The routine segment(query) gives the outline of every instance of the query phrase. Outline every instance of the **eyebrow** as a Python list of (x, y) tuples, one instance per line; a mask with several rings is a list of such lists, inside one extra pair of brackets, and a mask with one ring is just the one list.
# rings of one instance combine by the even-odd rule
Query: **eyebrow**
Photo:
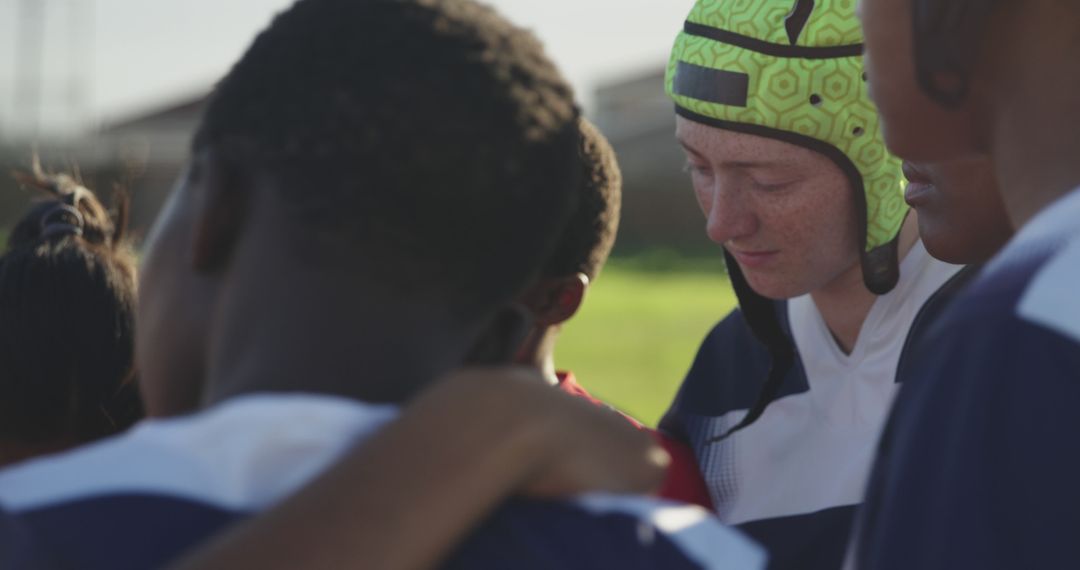
[[(785, 166), (786, 162), (778, 161), (750, 160), (734, 160), (732, 161), (721, 161), (719, 165), (727, 168), (744, 169), (762, 168), (769, 167)], [(676, 136), (676, 140), (688, 153), (702, 157), (706, 155), (699, 151), (682, 139)]]

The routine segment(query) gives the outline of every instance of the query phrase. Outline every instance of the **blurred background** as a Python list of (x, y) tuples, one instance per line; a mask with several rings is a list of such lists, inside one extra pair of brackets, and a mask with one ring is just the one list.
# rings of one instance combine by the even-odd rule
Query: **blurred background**
[[(617, 151), (625, 180), (622, 222), (615, 253), (578, 316), (569, 323), (557, 354), (558, 366), (574, 370), (583, 386), (647, 423), (654, 423), (666, 407), (705, 333), (734, 305), (717, 247), (704, 237), (704, 223), (682, 169), (683, 155), (675, 143), (673, 107), (663, 94), (662, 78), (668, 50), (692, 2), (686, 0), (491, 0), (487, 1), (518, 24), (534, 31), (575, 87), (587, 114), (605, 133)], [(0, 236), (19, 215), (33, 195), (16, 187), (5, 173), (28, 166), (35, 149), (49, 170), (77, 170), (87, 185), (106, 194), (115, 183), (127, 186), (133, 195), (135, 235), (144, 234), (187, 157), (189, 141), (212, 85), (242, 53), (253, 37), (289, 0), (0, 0)]]

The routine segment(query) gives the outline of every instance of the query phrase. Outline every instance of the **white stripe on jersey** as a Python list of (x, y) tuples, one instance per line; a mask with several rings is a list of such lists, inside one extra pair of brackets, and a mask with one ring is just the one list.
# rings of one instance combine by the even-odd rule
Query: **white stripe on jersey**
[(1080, 344), (1080, 298), (1076, 295), (1080, 287), (1080, 239), (1073, 239), (1072, 243), (1052, 258), (1038, 273), (1032, 280), (1018, 306), (1018, 315), (1027, 320), (1055, 331)]
[[(70, 452), (23, 463), (0, 472), (0, 504), (12, 514), (103, 495), (140, 493), (186, 499), (232, 511), (247, 512), (262, 510), (295, 491), (326, 469), (359, 439), (368, 437), (398, 414), (395, 407), (365, 404), (336, 397), (299, 394), (278, 395), (263, 394), (235, 398), (189, 417), (144, 422), (126, 434)], [(637, 518), (644, 532), (661, 532), (688, 557), (708, 570), (764, 568), (764, 551), (736, 531), (725, 527), (704, 509), (649, 498), (593, 494), (571, 501), (586, 512), (598, 514), (621, 514)]]
[(236, 398), (189, 417), (143, 422), (127, 433), (68, 452), (23, 463), (0, 472), (0, 503), (13, 512), (36, 509), (53, 504), (108, 494), (140, 492), (196, 500), (234, 511), (258, 510), (293, 492), (332, 463), (357, 437), (366, 437), (396, 415), (394, 407), (370, 405), (328, 396), (290, 394), (286, 395), (255, 395)]
[[(719, 516), (724, 523), (737, 524), (814, 513), (828, 509), (860, 504), (881, 430), (897, 388), (895, 373), (911, 326), (927, 300), (962, 268), (933, 259), (920, 241), (916, 243), (900, 265), (900, 281), (892, 292), (877, 298), (865, 320), (852, 354), (843, 354), (809, 295), (789, 300), (787, 306), (792, 335), (806, 373), (809, 390), (777, 399), (771, 403), (757, 422), (727, 439), (699, 451), (699, 459)], [(734, 410), (714, 420), (702, 428), (710, 430), (709, 437), (719, 436), (745, 416), (748, 410)]]
[(651, 526), (642, 525), (646, 531), (652, 528), (662, 531), (690, 558), (706, 568), (740, 569), (758, 567), (764, 567), (767, 556), (764, 549), (748, 541), (721, 524), (712, 514), (698, 507), (666, 501), (658, 501), (641, 497), (591, 494), (578, 498), (576, 503), (588, 511), (599, 514), (614, 513), (634, 514), (643, 522), (650, 522)]
[[(1045, 264), (1032, 279), (1018, 305), (1017, 312), (1020, 317), (1049, 329), (1080, 343), (1080, 298), (1076, 295), (1080, 287), (1080, 225), (1080, 189), (1077, 189), (1033, 219), (1028, 225), (1045, 232), (1064, 231), (1073, 235), (1068, 244)], [(1018, 241), (1027, 238), (1024, 232), (1017, 237)]]

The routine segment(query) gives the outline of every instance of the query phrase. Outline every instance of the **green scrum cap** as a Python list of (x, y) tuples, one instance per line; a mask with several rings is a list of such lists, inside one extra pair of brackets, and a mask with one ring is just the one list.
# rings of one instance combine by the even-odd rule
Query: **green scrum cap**
[(897, 237), (908, 209), (903, 199), (903, 178), (899, 160), (887, 152), (876, 109), (868, 96), (862, 58), (862, 31), (855, 13), (856, 0), (697, 0), (674, 46), (665, 79), (666, 92), (675, 101), (677, 114), (687, 119), (720, 128), (778, 139), (810, 148), (830, 157), (850, 179), (858, 206), (863, 243), (862, 268), (867, 288), (880, 295), (892, 290), (898, 278)]
[[(854, 11), (857, 0), (697, 0), (674, 46), (665, 81), (666, 91), (676, 104), (676, 112), (685, 119), (728, 130), (773, 138), (815, 150), (831, 158), (849, 179), (857, 206), (862, 240), (861, 264), (866, 287), (878, 295), (894, 288), (899, 276), (897, 235), (908, 210), (903, 200), (903, 178), (899, 160), (887, 153), (875, 108), (868, 96), (862, 60), (862, 32)], [(753, 291), (733, 259), (725, 252), (732, 284), (748, 326), (769, 351), (772, 365), (756, 401), (742, 420), (715, 440), (724, 439), (755, 422), (777, 395), (797, 357), (793, 341), (781, 323), (778, 305)]]

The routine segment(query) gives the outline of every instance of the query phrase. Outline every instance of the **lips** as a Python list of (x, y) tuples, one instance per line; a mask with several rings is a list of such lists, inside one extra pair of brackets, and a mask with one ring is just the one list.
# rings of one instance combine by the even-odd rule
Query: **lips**
[(908, 162), (904, 162), (902, 166), (903, 172), (909, 183), (905, 189), (905, 201), (914, 208), (923, 205), (935, 188), (933, 180), (931, 176), (917, 166)]
[(737, 250), (733, 248), (727, 249), (742, 267), (753, 269), (758, 269), (765, 266), (777, 257), (778, 251), (774, 250), (761, 250), (757, 251), (745, 250)]

